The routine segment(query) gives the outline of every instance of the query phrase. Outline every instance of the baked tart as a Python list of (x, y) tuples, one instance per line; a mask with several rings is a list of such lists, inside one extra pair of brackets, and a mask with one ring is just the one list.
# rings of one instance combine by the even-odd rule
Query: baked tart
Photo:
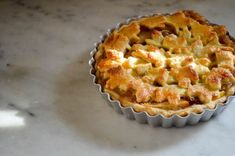
[(131, 108), (136, 112), (144, 112), (149, 116), (154, 116), (161, 115), (162, 117), (169, 118), (175, 115), (182, 117), (188, 116), (192, 113), (198, 114), (202, 113), (207, 109), (212, 110), (216, 108), (218, 104), (224, 105), (229, 96), (234, 95), (235, 87), (235, 70), (234, 66), (235, 58), (234, 52), (235, 46), (235, 41), (229, 34), (225, 26), (210, 23), (209, 21), (199, 14), (193, 11), (184, 10), (171, 14), (156, 14), (151, 16), (147, 16), (132, 20), (126, 24), (120, 26), (108, 34), (104, 39), (97, 47), (93, 56), (94, 62), (92, 66), (96, 77), (96, 83), (102, 86), (102, 91), (109, 94), (112, 100), (118, 100), (123, 108)]

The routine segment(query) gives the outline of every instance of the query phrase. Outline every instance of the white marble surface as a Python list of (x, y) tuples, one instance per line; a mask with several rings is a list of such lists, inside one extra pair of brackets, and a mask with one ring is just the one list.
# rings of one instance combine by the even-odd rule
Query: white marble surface
[(89, 52), (92, 48), (93, 44), (105, 30), (132, 16), (157, 12), (163, 12), (174, 11), (178, 9), (194, 9), (199, 11), (213, 22), (227, 25), (232, 35), (235, 35), (235, 10), (235, 1), (231, 0), (192, 0), (148, 1), (102, 0), (98, 1), (92, 0), (26, 0), (0, 0), (0, 7), (0, 126), (0, 156), (60, 156), (95, 155), (114, 156), (118, 155), (175, 156), (217, 156), (226, 155), (231, 156), (235, 155), (235, 112), (235, 104), (231, 103), (222, 114), (206, 123), (202, 123), (196, 126), (189, 126), (181, 129), (173, 128), (169, 129), (159, 128), (152, 128), (147, 125), (142, 125), (126, 119), (121, 115), (117, 114), (109, 107), (93, 85), (88, 74), (88, 66)]

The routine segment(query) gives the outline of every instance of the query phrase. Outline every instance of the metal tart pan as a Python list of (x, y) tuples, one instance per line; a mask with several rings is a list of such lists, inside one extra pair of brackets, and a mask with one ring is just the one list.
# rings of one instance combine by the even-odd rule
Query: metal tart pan
[(160, 126), (165, 128), (174, 127), (183, 127), (187, 125), (195, 125), (199, 123), (200, 122), (204, 122), (209, 120), (213, 117), (216, 116), (222, 112), (225, 108), (235, 97), (235, 96), (231, 96), (227, 98), (226, 102), (222, 103), (218, 103), (214, 109), (204, 109), (203, 113), (198, 114), (193, 112), (189, 114), (186, 116), (181, 116), (176, 114), (168, 118), (163, 115), (158, 115), (152, 116), (150, 115), (146, 112), (137, 112), (131, 107), (123, 107), (119, 101), (117, 100), (113, 100), (110, 95), (109, 93), (103, 91), (102, 86), (98, 83), (97, 82), (97, 78), (95, 74), (95, 61), (94, 56), (97, 50), (99, 45), (104, 42), (105, 38), (111, 34), (114, 30), (119, 29), (122, 25), (126, 25), (132, 21), (140, 19), (146, 17), (150, 17), (156, 15), (161, 15), (159, 14), (150, 14), (152, 15), (139, 16), (127, 19), (126, 21), (118, 24), (113, 28), (108, 30), (104, 35), (100, 36), (100, 41), (94, 44), (94, 49), (90, 52), (91, 58), (89, 61), (90, 71), (90, 73), (89, 73), (92, 77), (93, 84), (97, 87), (100, 93), (102, 94), (104, 98), (108, 100), (109, 104), (113, 107), (116, 112), (122, 114), (127, 118), (132, 120), (136, 120), (137, 122), (142, 124), (146, 123), (153, 127)]

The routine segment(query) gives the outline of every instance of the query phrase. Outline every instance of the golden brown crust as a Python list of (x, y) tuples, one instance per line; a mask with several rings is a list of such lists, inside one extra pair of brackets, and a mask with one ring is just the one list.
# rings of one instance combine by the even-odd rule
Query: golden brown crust
[(124, 52), (125, 50), (128, 46), (129, 41), (127, 36), (126, 36), (122, 34), (115, 33), (113, 34), (109, 37), (108, 38), (103, 45), (105, 50), (106, 51), (115, 49), (113, 50), (115, 50)]
[(214, 108), (217, 103), (225, 101), (227, 96), (233, 95), (235, 90), (235, 67), (234, 69), (235, 57), (234, 52), (235, 44), (234, 40), (229, 36), (225, 27), (220, 25), (210, 24), (204, 17), (193, 11), (186, 10), (180, 11), (173, 14), (157, 15), (140, 19), (123, 26), (119, 29), (114, 31), (100, 46), (95, 56), (96, 62), (95, 66), (97, 79), (106, 92), (110, 94), (113, 99), (119, 100), (123, 106), (132, 106), (137, 112), (146, 111), (151, 115), (162, 114), (166, 116), (177, 114), (184, 116), (191, 112), (200, 113), (206, 108)]
[(144, 26), (150, 29), (152, 29), (156, 27), (163, 28), (165, 26), (164, 22), (166, 21), (165, 17), (160, 15), (161, 16), (156, 16), (145, 18), (144, 18), (141, 20), (140, 20), (139, 24), (142, 26)]

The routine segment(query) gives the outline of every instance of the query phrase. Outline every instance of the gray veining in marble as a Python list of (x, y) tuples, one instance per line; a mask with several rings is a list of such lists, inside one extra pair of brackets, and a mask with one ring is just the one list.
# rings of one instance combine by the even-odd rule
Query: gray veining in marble
[(0, 7), (0, 134), (0, 156), (63, 156), (86, 155), (117, 155), (180, 156), (208, 156), (235, 155), (235, 112), (234, 102), (219, 116), (206, 123), (202, 123), (196, 126), (189, 126), (181, 129), (173, 128), (169, 129), (159, 128), (153, 128), (126, 119), (121, 115), (117, 114), (108, 105), (92, 84), (91, 79), (88, 74), (89, 68), (87, 62), (89, 58), (89, 52), (101, 34), (118, 23), (123, 21), (129, 17), (157, 12), (170, 12), (180, 9), (194, 9), (200, 12), (213, 22), (227, 25), (232, 35), (235, 35), (234, 29), (235, 25), (235, 1), (231, 0), (210, 0), (192, 0), (148, 1), (140, 0), (136, 1), (114, 0), (37, 0), (0, 0)]

